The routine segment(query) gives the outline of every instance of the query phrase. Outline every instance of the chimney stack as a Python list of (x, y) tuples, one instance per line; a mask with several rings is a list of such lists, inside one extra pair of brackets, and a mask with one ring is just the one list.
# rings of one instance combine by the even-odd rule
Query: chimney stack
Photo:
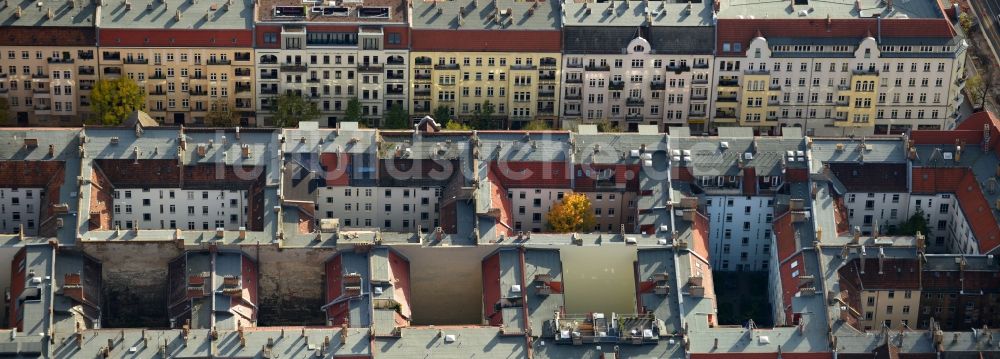
[(879, 275), (884, 274), (884, 265), (885, 257), (884, 248), (879, 248), (878, 260), (879, 266)]

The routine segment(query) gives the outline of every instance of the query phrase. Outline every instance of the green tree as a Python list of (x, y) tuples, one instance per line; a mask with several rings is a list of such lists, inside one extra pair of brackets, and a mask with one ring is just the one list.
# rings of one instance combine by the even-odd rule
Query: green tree
[(987, 68), (982, 68), (980, 73), (967, 79), (966, 88), (972, 105), (981, 108), (983, 108), (993, 90), (993, 87), (997, 81), (997, 77), (991, 69)]
[(144, 109), (145, 101), (145, 95), (134, 80), (124, 77), (112, 80), (99, 80), (90, 92), (91, 107), (95, 115), (93, 118), (96, 124), (110, 126), (119, 125), (135, 111)]
[(480, 109), (473, 111), (473, 121), (472, 125), (477, 129), (482, 130), (498, 129), (493, 118), (492, 118), (495, 111), (495, 106), (488, 100), (486, 100), (481, 104)]
[(229, 106), (228, 102), (224, 99), (220, 98), (213, 102), (210, 109), (206, 116), (206, 121), (209, 125), (217, 127), (233, 127), (238, 124), (237, 115)]
[(606, 119), (596, 122), (597, 128), (599, 132), (612, 133), (616, 133), (621, 132), (621, 129), (617, 125), (617, 124), (610, 121)]
[(357, 97), (353, 97), (348, 101), (345, 114), (344, 122), (361, 122), (361, 105), (359, 100)]
[(523, 129), (529, 131), (533, 131), (552, 130), (551, 126), (544, 120), (533, 120), (526, 125)]
[(8, 125), (10, 108), (8, 100), (5, 98), (0, 98), (0, 126)]
[(889, 231), (889, 235), (904, 236), (912, 236), (919, 232), (925, 235), (929, 233), (929, 229), (927, 220), (922, 210), (918, 209), (908, 220), (897, 226), (895, 231)]
[(384, 128), (391, 129), (409, 129), (412, 127), (409, 118), (409, 114), (401, 105), (397, 104), (390, 108), (385, 118)]
[(959, 22), (961, 27), (966, 35), (970, 34), (974, 24), (974, 20), (972, 16), (968, 13), (962, 13), (959, 17)]
[(312, 121), (319, 117), (320, 112), (316, 104), (296, 93), (286, 93), (280, 95), (277, 99), (276, 109), (273, 121), (273, 125), (277, 127), (296, 127), (300, 121)]
[(581, 193), (572, 193), (564, 196), (561, 202), (554, 204), (549, 211), (547, 215), (547, 226), (549, 230), (558, 233), (587, 232), (592, 231), (596, 222), (594, 214), (591, 208), (591, 204), (587, 196)]
[(471, 131), (472, 129), (470, 126), (463, 124), (456, 120), (457, 121), (450, 121), (444, 126), (444, 130), (453, 131)]
[(450, 113), (450, 107), (443, 105), (439, 105), (434, 111), (432, 117), (437, 123), (446, 126), (451, 122)]

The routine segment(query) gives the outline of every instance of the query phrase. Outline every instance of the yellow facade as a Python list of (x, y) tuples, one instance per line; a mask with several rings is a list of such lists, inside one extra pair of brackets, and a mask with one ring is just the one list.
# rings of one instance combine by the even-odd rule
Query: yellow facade
[(738, 77), (734, 76), (724, 76), (720, 78), (716, 88), (717, 93), (716, 104), (716, 111), (713, 122), (718, 123), (737, 123), (737, 110), (740, 106), (739, 101), (740, 86)]
[(780, 95), (780, 91), (770, 91), (770, 76), (765, 72), (758, 72), (760, 73), (748, 74), (743, 77), (742, 97), (739, 103), (739, 122), (740, 126), (753, 127), (769, 127), (778, 125), (775, 109), (770, 106), (777, 105), (776, 100), (772, 100), (772, 96)]
[(861, 293), (862, 306), (860, 324), (861, 328), (868, 330), (879, 330), (887, 322), (893, 330), (899, 329), (904, 324), (911, 328), (916, 328), (919, 310), (920, 296), (920, 290), (868, 290)]
[(851, 79), (849, 86), (838, 91), (838, 102), (835, 110), (837, 115), (834, 125), (841, 127), (874, 127), (877, 113), (876, 104), (879, 85), (879, 76), (877, 72), (855, 72)]
[(253, 113), (255, 105), (254, 64), (254, 50), (250, 48), (101, 48), (99, 56), (101, 78), (113, 78), (125, 76), (136, 80), (146, 93), (146, 110), (150, 116), (162, 123), (171, 124), (206, 124), (205, 117), (214, 106), (222, 103), (235, 113), (239, 124), (245, 126), (257, 125)]
[(97, 72), (96, 47), (61, 46), (37, 47), (25, 47), (5, 46), (0, 48), (3, 67), (0, 76), (0, 98), (6, 98), (10, 107), (10, 124), (25, 126), (76, 126), (82, 124), (90, 115), (88, 96), (98, 77)]
[(410, 52), (410, 63), (412, 75), (410, 113), (416, 115), (431, 115), (438, 106), (446, 106), (451, 109), (452, 118), (467, 120), (474, 117), (478, 109), (488, 100), (494, 107), (494, 117), (510, 119), (504, 126), (516, 128), (534, 119), (548, 120), (552, 125), (557, 125), (559, 102), (561, 53), (504, 53), (482, 52)]

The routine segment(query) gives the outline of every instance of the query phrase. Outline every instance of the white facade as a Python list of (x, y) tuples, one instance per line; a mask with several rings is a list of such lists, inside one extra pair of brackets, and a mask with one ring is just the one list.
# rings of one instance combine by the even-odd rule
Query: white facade
[[(771, 45), (764, 37), (756, 37), (746, 49), (740, 49), (738, 44), (722, 43), (723, 53), (715, 59), (714, 97), (711, 112), (713, 124), (738, 123), (745, 126), (803, 126), (816, 135), (859, 135), (886, 132), (890, 125), (895, 132), (911, 129), (948, 129), (953, 126), (957, 109), (962, 101), (965, 44), (941, 46), (898, 46), (880, 45), (871, 36), (851, 45)], [(767, 95), (748, 109), (747, 100), (756, 100), (746, 89), (747, 77), (766, 80), (768, 85), (760, 90)], [(852, 87), (858, 76), (873, 80), (877, 83), (874, 89), (862, 91)], [(744, 117), (752, 112), (764, 116), (748, 119)]]
[(978, 245), (965, 216), (954, 194), (938, 194), (933, 196), (921, 195), (912, 195), (910, 204), (912, 213), (916, 213), (918, 208), (925, 216), (930, 233), (926, 234), (930, 250), (934, 252), (975, 254), (979, 253)]
[(239, 190), (196, 190), (174, 189), (134, 189), (123, 188), (114, 190), (113, 228), (130, 229), (134, 228), (148, 229), (214, 230), (219, 227), (228, 230), (237, 230), (241, 227), (246, 227), (248, 210), (247, 191)]
[(408, 50), (383, 49), (382, 32), (316, 32), (307, 34), (304, 29), (297, 33), (282, 32), (282, 49), (260, 49), (256, 50), (257, 79), (259, 86), (257, 90), (259, 105), (264, 117), (268, 116), (266, 109), (271, 107), (279, 94), (290, 92), (298, 93), (316, 103), (321, 112), (318, 122), (324, 126), (334, 127), (338, 121), (343, 120), (349, 100), (356, 97), (360, 101), (362, 117), (371, 126), (376, 126), (393, 105), (407, 106), (408, 72)]
[(563, 128), (570, 128), (573, 123), (594, 123), (607, 120), (618, 125), (620, 129), (635, 131), (640, 124), (658, 125), (661, 130), (671, 126), (685, 126), (690, 118), (704, 118), (708, 107), (708, 97), (711, 90), (709, 83), (712, 76), (712, 56), (656, 54), (646, 39), (637, 36), (628, 46), (625, 54), (568, 54), (563, 57), (564, 89), (561, 94), (563, 123)]
[(851, 228), (859, 227), (864, 235), (870, 235), (876, 222), (884, 231), (890, 227), (897, 225), (908, 220), (911, 215), (909, 193), (847, 193), (844, 198), (844, 205), (847, 210), (848, 220)]
[(40, 225), (39, 218), (41, 199), (44, 190), (39, 188), (0, 188), (0, 233), (15, 233), (21, 229), (23, 224), (23, 230), (26, 235), (35, 235)]
[(765, 196), (706, 196), (706, 210), (709, 221), (709, 242), (712, 266), (724, 271), (767, 271), (771, 260), (773, 225), (773, 198)]
[(384, 231), (403, 232), (413, 232), (420, 226), (423, 232), (431, 231), (439, 225), (439, 208), (440, 188), (436, 187), (325, 187), (318, 190), (316, 218), (340, 218), (340, 226), (360, 228), (380, 228)]
[(515, 188), (513, 189), (508, 189), (508, 197), (511, 202), (511, 209), (515, 231), (534, 232), (540, 232), (545, 230), (546, 226), (547, 214), (553, 205), (562, 200), (563, 196), (573, 191), (566, 189), (543, 189)]

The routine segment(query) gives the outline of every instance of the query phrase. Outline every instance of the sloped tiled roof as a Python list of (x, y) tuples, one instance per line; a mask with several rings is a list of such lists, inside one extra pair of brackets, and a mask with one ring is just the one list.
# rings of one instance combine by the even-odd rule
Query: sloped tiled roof
[(840, 37), (854, 38), (860, 40), (866, 37), (880, 34), (882, 38), (905, 37), (950, 38), (956, 36), (955, 31), (946, 19), (882, 19), (880, 25), (878, 20), (873, 18), (843, 19), (831, 20), (828, 25), (826, 19), (718, 19), (717, 52), (720, 56), (746, 56), (742, 53), (723, 51), (723, 43), (740, 43), (745, 50), (748, 46), (751, 40), (759, 34), (765, 37), (823, 38)]
[(833, 173), (842, 184), (851, 192), (907, 192), (907, 165), (903, 163), (873, 163), (869, 162), (845, 163), (836, 162), (828, 164)]

